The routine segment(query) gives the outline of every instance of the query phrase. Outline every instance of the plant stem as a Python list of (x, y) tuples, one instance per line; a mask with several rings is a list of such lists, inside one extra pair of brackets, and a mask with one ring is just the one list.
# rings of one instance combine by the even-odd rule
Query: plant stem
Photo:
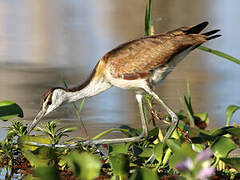
[(103, 132), (102, 132), (91, 139), (95, 140), (98, 139), (104, 135), (105, 135), (111, 132), (115, 131), (128, 132), (128, 130), (124, 129), (116, 128), (112, 128), (114, 129), (109, 129)]
[(208, 52), (221, 57), (236, 63), (239, 64), (240, 64), (240, 60), (223, 52), (216, 50), (208, 48), (204, 46), (199, 46), (198, 49)]
[[(80, 112), (82, 108), (85, 101), (85, 99), (83, 99), (80, 105), (80, 110), (77, 106), (76, 103), (72, 102), (72, 104), (78, 119), (79, 119), (81, 127), (83, 128), (84, 133), (86, 137), (86, 139), (89, 139), (89, 136), (85, 126), (83, 122), (80, 117)], [(63, 78), (62, 76), (63, 85), (64, 83), (65, 88), (68, 88), (68, 86), (66, 82)]]

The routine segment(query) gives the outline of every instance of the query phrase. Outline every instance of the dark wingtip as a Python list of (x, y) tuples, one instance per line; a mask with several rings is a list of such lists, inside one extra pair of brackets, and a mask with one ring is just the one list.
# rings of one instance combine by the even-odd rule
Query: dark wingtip
[(214, 30), (200, 34), (202, 35), (209, 36), (214, 34), (220, 31), (220, 29), (215, 29), (217, 30)]
[(198, 34), (209, 24), (206, 20), (205, 22), (203, 22), (197, 25), (192, 27), (184, 32), (187, 34)]
[(214, 39), (222, 36), (223, 35), (218, 34), (216, 35), (205, 38), (208, 40)]

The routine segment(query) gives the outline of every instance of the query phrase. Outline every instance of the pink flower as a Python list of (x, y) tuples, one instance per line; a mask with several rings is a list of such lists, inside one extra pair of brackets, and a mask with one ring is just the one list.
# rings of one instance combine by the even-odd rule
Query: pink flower
[(212, 153), (210, 149), (211, 148), (207, 148), (207, 149), (199, 153), (196, 158), (196, 161), (204, 161), (210, 159), (211, 155), (212, 157)]
[(180, 171), (192, 170), (193, 166), (193, 162), (191, 158), (187, 157), (183, 162), (179, 163), (176, 164), (176, 168)]
[(197, 176), (197, 179), (205, 179), (215, 174), (215, 168), (213, 167), (209, 167), (201, 170), (200, 171)]

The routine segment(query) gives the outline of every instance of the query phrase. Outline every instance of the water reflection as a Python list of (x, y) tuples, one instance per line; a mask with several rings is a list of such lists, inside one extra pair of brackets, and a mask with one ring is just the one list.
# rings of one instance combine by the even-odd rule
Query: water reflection
[[(0, 8), (0, 82), (1, 86), (0, 93), (1, 99), (7, 99), (15, 101), (23, 107), (26, 120), (32, 120), (39, 108), (39, 104), (42, 93), (51, 87), (62, 85), (61, 76), (65, 78), (71, 86), (84, 81), (102, 55), (120, 43), (139, 37), (143, 34), (145, 1), (133, 0), (129, 1), (125, 0), (117, 1), (105, 0), (77, 1), (73, 0), (63, 1), (37, 1), (25, 0), (23, 1), (0, 1)], [(224, 109), (230, 104), (240, 104), (240, 97), (239, 93), (240, 85), (238, 78), (240, 73), (240, 68), (234, 64), (197, 50), (187, 57), (168, 78), (157, 91), (176, 111), (183, 107), (179, 101), (179, 96), (186, 92), (186, 81), (190, 80), (195, 111), (208, 111), (212, 119), (211, 126), (219, 126), (224, 124)], [(179, 26), (195, 24), (208, 19), (211, 23), (209, 28), (222, 28), (223, 38), (207, 43), (207, 46), (222, 50), (239, 57), (238, 44), (239, 40), (238, 31), (238, 19), (239, 11), (234, 7), (239, 7), (239, 0), (233, 0), (227, 4), (224, 0), (200, 1), (154, 0), (153, 5), (153, 15), (156, 32), (163, 32)], [(88, 100), (84, 107), (82, 117), (91, 135), (111, 127), (116, 127), (120, 124), (127, 124), (139, 126), (139, 118), (137, 106), (133, 92), (125, 91), (112, 87), (110, 90)], [(47, 117), (51, 119), (62, 117), (65, 123), (78, 124), (70, 104)]]

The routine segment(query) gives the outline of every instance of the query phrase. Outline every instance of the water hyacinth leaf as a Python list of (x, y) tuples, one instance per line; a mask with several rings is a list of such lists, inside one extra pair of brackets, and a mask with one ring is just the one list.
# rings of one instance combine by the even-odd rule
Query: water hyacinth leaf
[(178, 151), (173, 152), (173, 154), (170, 158), (169, 161), (169, 165), (171, 168), (175, 168), (176, 164), (180, 162), (182, 162), (187, 158), (189, 158), (194, 159), (197, 154), (196, 152), (192, 150), (192, 148), (191, 144), (185, 143), (183, 143)]
[(51, 140), (49, 138), (42, 136), (22, 136), (18, 138), (18, 142), (19, 146), (21, 149), (33, 151), (37, 149), (38, 147), (39, 146), (31, 145), (31, 142), (39, 143), (44, 144), (51, 144)]
[(233, 135), (238, 137), (239, 139), (240, 137), (240, 128), (238, 127), (233, 127), (226, 130), (226, 131)]
[(203, 143), (208, 141), (212, 141), (216, 139), (217, 137), (212, 136), (205, 132), (203, 132), (199, 131), (199, 134), (196, 136), (190, 136), (189, 134), (190, 139), (191, 137), (192, 142), (198, 144)]
[(109, 145), (108, 152), (111, 153), (120, 153), (127, 154), (128, 152), (129, 147), (131, 143), (124, 143), (126, 144), (123, 143), (121, 144), (115, 144)]
[(43, 167), (39, 167), (34, 170), (34, 174), (38, 177), (35, 179), (40, 180), (45, 180), (49, 179), (54, 180), (59, 180), (60, 178), (59, 174), (56, 168), (54, 167), (49, 166), (45, 166)]
[(196, 152), (200, 153), (201, 152), (205, 149), (205, 146), (202, 144), (192, 144), (192, 149)]
[(55, 150), (53, 148), (44, 146), (42, 146), (40, 147), (34, 151), (31, 151), (33, 152), (23, 149), (25, 150), (22, 150), (23, 155), (27, 158), (31, 165), (31, 166), (36, 167), (47, 166), (52, 160), (56, 160), (57, 156)]
[(120, 153), (113, 153), (115, 154), (110, 154), (109, 157), (110, 164), (113, 170), (115, 176), (119, 176), (122, 179), (126, 178), (128, 174), (130, 169), (128, 155)]
[(183, 135), (184, 134), (180, 131), (184, 131), (184, 127), (186, 127), (184, 125), (179, 123), (178, 126), (179, 127), (175, 129), (172, 134), (171, 137), (172, 138), (176, 139), (180, 139)]
[(162, 161), (163, 153), (164, 143), (160, 142), (154, 146), (154, 155), (156, 159), (160, 162)]
[(92, 180), (98, 177), (100, 172), (101, 164), (101, 163), (98, 157), (94, 155), (90, 154), (86, 152), (80, 153), (76, 152), (72, 152), (71, 154), (66, 157), (66, 161), (70, 168), (73, 172), (75, 176), (79, 177), (81, 179), (88, 180)]
[(226, 126), (228, 127), (218, 128), (214, 129), (210, 131), (210, 135), (213, 136), (218, 137), (216, 136), (221, 136), (226, 134), (229, 132), (227, 130), (233, 127), (234, 126)]
[(137, 156), (142, 157), (150, 157), (153, 153), (153, 152), (152, 148), (142, 148), (142, 152)]
[(232, 167), (238, 169), (236, 170), (240, 171), (240, 157), (230, 157), (226, 158), (220, 158), (221, 160)]
[(167, 149), (164, 154), (164, 156), (162, 162), (162, 167), (165, 167), (169, 160), (171, 156), (172, 151), (170, 150), (172, 149), (168, 148)]
[(49, 162), (49, 159), (38, 159), (31, 151), (23, 150), (22, 149), (22, 153), (24, 156), (29, 162), (32, 167), (38, 167), (47, 166)]
[(130, 180), (158, 180), (158, 177), (156, 171), (150, 170), (152, 169), (143, 168), (139, 169), (141, 168), (137, 168), (136, 170), (130, 178)]
[(240, 106), (234, 105), (229, 105), (226, 110), (226, 120), (227, 118), (226, 126), (229, 126), (230, 125), (230, 121), (233, 115), (236, 111), (240, 109)]
[(0, 119), (4, 121), (6, 121), (16, 117), (20, 117), (23, 118), (23, 112), (20, 106), (17, 104), (11, 101), (5, 100), (1, 101), (0, 102)]
[(199, 137), (200, 133), (204, 132), (205, 134), (205, 131), (203, 130), (201, 130), (198, 128), (187, 126), (185, 126), (184, 129), (186, 129), (188, 131), (188, 135), (190, 138), (195, 137)]
[(166, 139), (166, 141), (165, 141), (167, 145), (173, 152), (177, 152), (181, 149), (181, 145), (180, 142), (174, 139)]
[(161, 129), (158, 127), (159, 128), (155, 128), (153, 129), (157, 129), (158, 133), (157, 136), (151, 136), (153, 137), (152, 139), (150, 135), (149, 141), (153, 141), (153, 144), (156, 144), (162, 141), (163, 141), (164, 137)]
[(228, 154), (233, 150), (237, 148), (237, 145), (229, 138), (222, 136), (220, 137), (218, 137), (217, 140), (215, 140), (211, 147), (212, 153), (218, 158), (223, 158), (227, 157)]

